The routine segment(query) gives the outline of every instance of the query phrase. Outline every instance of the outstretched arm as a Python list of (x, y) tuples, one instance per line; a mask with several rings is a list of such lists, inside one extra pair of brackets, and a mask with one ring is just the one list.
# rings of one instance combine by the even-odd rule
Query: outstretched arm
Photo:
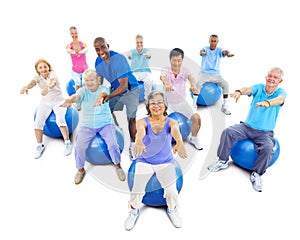
[(24, 94), (24, 93), (28, 94), (28, 90), (32, 88), (36, 85), (36, 81), (35, 80), (31, 80), (31, 82), (27, 85), (23, 86), (21, 90), (20, 89), (20, 94)]
[(167, 92), (175, 91), (174, 90), (172, 86), (171, 86), (167, 78), (167, 75), (164, 73), (162, 73), (160, 77), (160, 79), (163, 83), (163, 85), (164, 85)]
[(230, 94), (230, 97), (234, 98), (236, 101), (237, 102), (241, 95), (251, 95), (252, 93), (252, 88), (248, 87), (243, 87), (243, 88), (236, 90), (235, 91), (235, 92)]
[(195, 79), (192, 74), (189, 74), (188, 77), (188, 79), (190, 83), (190, 90), (193, 94), (198, 95), (199, 93), (199, 91), (196, 86)]
[(270, 108), (268, 107), (281, 105), (283, 104), (285, 100), (283, 96), (278, 96), (278, 97), (268, 100), (263, 101), (256, 104), (256, 108), (263, 107)]
[(173, 148), (173, 152), (175, 155), (176, 151), (180, 157), (183, 158), (187, 158), (187, 152), (183, 143), (182, 137), (181, 135), (177, 121), (176, 121), (172, 119), (170, 121), (171, 134), (174, 139), (175, 139), (176, 143), (174, 147)]
[(143, 152), (146, 152), (146, 148), (142, 141), (144, 137), (146, 134), (146, 123), (144, 119), (142, 119), (137, 121), (136, 126), (137, 131), (136, 133), (135, 142), (133, 150), (133, 152), (136, 157), (140, 156)]
[(67, 99), (66, 99), (64, 103), (59, 106), (64, 107), (71, 107), (72, 105), (72, 103), (74, 103), (78, 101), (79, 99), (80, 101), (80, 95), (76, 93), (74, 94)]
[(77, 53), (79, 54), (83, 54), (87, 52), (88, 51), (86, 43), (83, 43), (83, 49), (82, 49)]
[(223, 50), (222, 53), (223, 56), (232, 57), (235, 55), (233, 54), (232, 54), (227, 50)]

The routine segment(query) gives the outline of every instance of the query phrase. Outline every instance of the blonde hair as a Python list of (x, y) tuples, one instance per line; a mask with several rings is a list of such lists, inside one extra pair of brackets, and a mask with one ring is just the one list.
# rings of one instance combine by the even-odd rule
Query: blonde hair
[(40, 74), (37, 69), (37, 66), (41, 63), (43, 62), (44, 63), (47, 65), (48, 65), (49, 69), (49, 72), (53, 71), (53, 70), (50, 63), (46, 60), (44, 59), (40, 59), (36, 61), (35, 64), (35, 69), (38, 75), (39, 74)]
[(98, 81), (98, 82), (101, 86), (102, 82), (102, 78), (97, 74), (96, 70), (92, 69), (87, 69), (83, 74), (84, 83), (85, 81), (88, 77), (95, 77)]

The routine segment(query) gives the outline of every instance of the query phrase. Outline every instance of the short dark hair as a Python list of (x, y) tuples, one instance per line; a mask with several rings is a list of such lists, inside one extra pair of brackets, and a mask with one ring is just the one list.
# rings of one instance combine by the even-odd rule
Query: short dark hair
[(182, 49), (178, 48), (173, 48), (175, 49), (172, 49), (169, 55), (170, 61), (172, 57), (181, 55), (183, 60), (184, 56), (184, 51)]

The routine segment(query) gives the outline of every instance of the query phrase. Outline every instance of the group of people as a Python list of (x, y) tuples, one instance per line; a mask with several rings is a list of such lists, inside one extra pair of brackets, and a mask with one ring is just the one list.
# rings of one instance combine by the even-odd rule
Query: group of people
[[(85, 175), (85, 168), (86, 150), (93, 137), (98, 133), (105, 141), (119, 180), (124, 182), (127, 176), (121, 166), (121, 155), (115, 135), (116, 120), (113, 112), (123, 110), (125, 105), (130, 139), (129, 154), (131, 159), (136, 161), (134, 182), (129, 201), (129, 215), (125, 222), (125, 229), (129, 230), (133, 228), (138, 217), (146, 185), (150, 177), (155, 173), (162, 186), (166, 200), (168, 216), (175, 227), (182, 227), (181, 218), (178, 211), (178, 193), (176, 187), (176, 175), (174, 161), (176, 152), (182, 158), (186, 158), (187, 154), (177, 122), (168, 117), (168, 108), (181, 113), (191, 119), (192, 125), (189, 143), (199, 150), (204, 149), (200, 143), (198, 134), (201, 127), (201, 116), (195, 107), (195, 99), (198, 95), (204, 82), (214, 82), (220, 85), (223, 90), (223, 102), (221, 110), (227, 115), (231, 114), (228, 104), (228, 96), (233, 97), (237, 102), (241, 95), (254, 96), (246, 121), (224, 129), (221, 136), (219, 147), (217, 152), (218, 160), (208, 167), (210, 171), (214, 172), (228, 167), (230, 149), (236, 141), (248, 138), (253, 139), (259, 156), (250, 177), (253, 187), (256, 191), (262, 191), (262, 184), (261, 177), (265, 172), (272, 158), (274, 142), (273, 132), (279, 112), (284, 103), (286, 96), (285, 90), (278, 87), (283, 77), (283, 71), (277, 67), (271, 68), (266, 76), (265, 83), (241, 88), (230, 94), (228, 82), (221, 77), (219, 66), (221, 57), (230, 57), (235, 56), (227, 50), (217, 47), (218, 41), (218, 35), (211, 35), (209, 39), (209, 46), (203, 48), (199, 51), (202, 59), (200, 79), (196, 79), (187, 68), (182, 66), (185, 52), (179, 48), (172, 49), (169, 54), (170, 66), (161, 71), (160, 79), (164, 87), (164, 91), (152, 90), (151, 70), (148, 64), (151, 54), (150, 50), (143, 48), (143, 36), (136, 35), (136, 48), (123, 55), (111, 50), (105, 38), (97, 37), (94, 41), (94, 48), (97, 55), (94, 69), (88, 68), (85, 54), (87, 50), (86, 44), (78, 40), (78, 33), (76, 27), (71, 27), (69, 31), (74, 41), (65, 47), (71, 56), (73, 65), (72, 74), (76, 87), (76, 93), (66, 99), (63, 98), (58, 79), (49, 62), (44, 59), (38, 60), (35, 65), (36, 73), (32, 81), (21, 89), (20, 93), (23, 94), (38, 84), (41, 90), (41, 101), (37, 111), (34, 128), (37, 141), (37, 147), (34, 157), (39, 159), (45, 148), (43, 141), (43, 127), (47, 118), (52, 110), (56, 115), (56, 120), (65, 141), (64, 155), (69, 155), (72, 151), (72, 145), (64, 117), (66, 112), (66, 108), (76, 104), (78, 109), (82, 109), (82, 117), (75, 147), (76, 173), (74, 179), (75, 184), (81, 183)], [(144, 81), (147, 116), (137, 121), (136, 119), (139, 102), (139, 86), (138, 81)], [(110, 83), (110, 88), (103, 85), (104, 78)], [(175, 144), (172, 144), (171, 138), (175, 138)], [(132, 61), (130, 65), (126, 57)], [(187, 92), (193, 92), (193, 96)]]

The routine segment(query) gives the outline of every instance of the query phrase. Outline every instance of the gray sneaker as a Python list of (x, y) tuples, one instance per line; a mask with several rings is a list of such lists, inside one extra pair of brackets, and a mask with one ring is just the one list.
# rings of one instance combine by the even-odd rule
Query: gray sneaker
[(45, 145), (43, 143), (42, 145), (38, 145), (36, 148), (36, 150), (34, 154), (34, 158), (36, 159), (40, 158), (42, 154), (45, 149)]
[(250, 176), (250, 180), (252, 183), (252, 185), (255, 191), (260, 192), (262, 192), (262, 186), (263, 188), (262, 182), (261, 175), (260, 175), (257, 173), (256, 172), (252, 172)]
[(138, 209), (136, 214), (135, 214), (131, 211), (130, 211), (128, 216), (125, 222), (125, 229), (127, 230), (131, 230), (135, 225), (135, 224), (140, 212), (140, 210)]
[(118, 177), (120, 181), (125, 181), (126, 177), (126, 175), (122, 168), (120, 168), (116, 170)]
[(218, 161), (214, 163), (209, 166), (208, 165), (208, 170), (212, 172), (216, 172), (222, 169), (224, 169), (228, 167), (229, 166), (228, 161), (218, 160)]
[(229, 109), (228, 110), (228, 106), (222, 105), (221, 110), (225, 115), (231, 115), (231, 113)]

